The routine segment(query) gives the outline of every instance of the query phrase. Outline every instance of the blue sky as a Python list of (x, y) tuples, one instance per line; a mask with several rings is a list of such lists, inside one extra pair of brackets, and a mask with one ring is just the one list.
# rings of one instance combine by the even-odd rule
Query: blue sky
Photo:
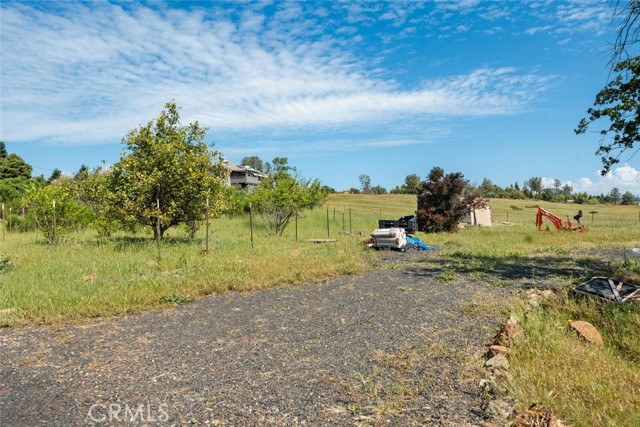
[(598, 134), (575, 136), (573, 130), (608, 79), (609, 43), (615, 38), (610, 1), (504, 1), (288, 2), (14, 2), (5, 0), (0, 4), (1, 42), (0, 140), (34, 166), (34, 173), (48, 176), (54, 167), (71, 173), (83, 165), (114, 164), (123, 149), (121, 142), (127, 132), (159, 114), (165, 102), (175, 99), (181, 107), (183, 124), (196, 120), (210, 128), (206, 139), (233, 162), (254, 154), (265, 160), (284, 155), (306, 178), (316, 178), (339, 190), (359, 186), (358, 175), (369, 174), (373, 184), (392, 189), (413, 172), (425, 177), (433, 166), (461, 172), (476, 185), (486, 177), (503, 187), (539, 175), (549, 187), (555, 177), (579, 190), (597, 194), (615, 187), (640, 195), (640, 161), (625, 157), (609, 176), (599, 177)]

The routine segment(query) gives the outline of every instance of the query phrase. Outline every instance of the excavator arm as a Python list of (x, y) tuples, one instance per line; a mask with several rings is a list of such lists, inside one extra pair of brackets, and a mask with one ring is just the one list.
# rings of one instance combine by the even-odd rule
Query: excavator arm
[(556, 230), (560, 231), (564, 229), (564, 227), (562, 219), (555, 215), (549, 212), (544, 209), (539, 207), (537, 213), (536, 217), (536, 221), (537, 231), (541, 231), (542, 224), (543, 220), (542, 220), (545, 216), (553, 225)]

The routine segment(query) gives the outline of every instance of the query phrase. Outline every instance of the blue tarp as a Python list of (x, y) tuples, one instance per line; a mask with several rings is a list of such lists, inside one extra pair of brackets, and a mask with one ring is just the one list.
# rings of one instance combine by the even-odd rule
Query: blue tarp
[(407, 235), (406, 237), (407, 243), (408, 245), (412, 245), (416, 247), (419, 251), (426, 250), (437, 250), (437, 248), (424, 243), (418, 238)]

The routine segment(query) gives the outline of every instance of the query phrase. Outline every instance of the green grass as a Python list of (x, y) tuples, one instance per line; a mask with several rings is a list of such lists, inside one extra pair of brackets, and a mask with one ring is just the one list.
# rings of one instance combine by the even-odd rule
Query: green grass
[(33, 233), (8, 235), (0, 250), (0, 255), (12, 266), (0, 272), (0, 326), (58, 322), (98, 316), (114, 316), (174, 305), (206, 295), (229, 291), (245, 291), (279, 285), (324, 280), (330, 277), (362, 271), (366, 264), (365, 248), (359, 238), (333, 231), (331, 237), (336, 239), (336, 243), (318, 244), (307, 243), (303, 239), (326, 237), (326, 211), (320, 209), (302, 215), (299, 221), (299, 241), (295, 242), (295, 222), (291, 225), (283, 237), (275, 237), (267, 234), (260, 218), (255, 218), (254, 249), (251, 248), (248, 218), (222, 218), (211, 221), (209, 254), (201, 254), (204, 243), (203, 228), (194, 242), (181, 229), (169, 230), (161, 248), (161, 257), (158, 263), (157, 247), (150, 234), (131, 236), (122, 235), (108, 240), (99, 240), (90, 230), (73, 234), (56, 246), (46, 244)]
[[(254, 249), (250, 246), (248, 217), (220, 218), (211, 221), (209, 254), (201, 255), (205, 235), (202, 228), (195, 241), (188, 239), (183, 229), (170, 229), (161, 248), (161, 260), (157, 266), (157, 249), (148, 230), (137, 235), (121, 235), (109, 240), (100, 240), (89, 230), (70, 235), (57, 246), (49, 246), (36, 233), (8, 234), (0, 249), (0, 325), (56, 322), (87, 317), (121, 315), (179, 303), (226, 290), (244, 291), (282, 284), (293, 284), (311, 280), (320, 281), (336, 275), (355, 273), (366, 267), (366, 254), (362, 240), (376, 227), (379, 218), (394, 219), (415, 212), (415, 195), (359, 195), (333, 194), (324, 207), (301, 214), (298, 223), (299, 242), (295, 241), (295, 220), (281, 238), (268, 235), (260, 218), (256, 218)], [(509, 221), (515, 224), (487, 228), (469, 227), (456, 233), (419, 235), (425, 242), (439, 247), (442, 252), (460, 260), (458, 265), (444, 272), (440, 279), (446, 282), (456, 281), (456, 268), (475, 269), (476, 274), (498, 262), (538, 254), (566, 254), (579, 249), (615, 248), (640, 246), (640, 226), (637, 222), (637, 207), (597, 206), (597, 220), (587, 233), (556, 232), (540, 233), (535, 230), (534, 221), (536, 208), (531, 201), (491, 200), (494, 221), (509, 212)], [(546, 208), (559, 215), (570, 214), (583, 206), (560, 204), (544, 204)], [(327, 215), (329, 219), (329, 237), (337, 239), (335, 243), (315, 245), (303, 241), (307, 238), (327, 238)]]
[[(527, 314), (520, 312), (525, 333), (524, 339), (516, 344), (510, 358), (512, 379), (505, 384), (510, 393), (517, 398), (523, 408), (538, 403), (553, 409), (557, 415), (572, 426), (640, 426), (640, 341), (637, 334), (640, 329), (640, 305), (624, 308), (611, 305), (597, 305), (587, 302), (577, 302), (562, 295), (552, 306), (533, 310)], [(569, 330), (568, 322), (579, 319), (588, 321), (596, 326), (602, 333), (605, 343), (604, 348), (585, 343)]]
[[(381, 219), (394, 219), (414, 213), (416, 197), (403, 195), (355, 195), (332, 194), (324, 207), (300, 215), (296, 242), (294, 221), (282, 237), (268, 236), (260, 219), (256, 218), (254, 249), (250, 244), (248, 218), (221, 218), (211, 221), (210, 252), (203, 255), (204, 239), (203, 228), (193, 242), (182, 229), (169, 230), (158, 261), (157, 248), (149, 233), (119, 236), (101, 241), (90, 230), (72, 234), (56, 246), (47, 245), (35, 234), (8, 234), (0, 247), (0, 326), (76, 321), (94, 316), (113, 316), (178, 305), (207, 295), (230, 291), (245, 291), (307, 281), (321, 281), (333, 276), (357, 273), (367, 268), (367, 257), (374, 256), (361, 244)], [(462, 305), (465, 312), (476, 315), (501, 316), (511, 312), (520, 316), (527, 335), (514, 349), (507, 388), (525, 408), (536, 401), (550, 407), (573, 426), (609, 426), (640, 425), (640, 309), (592, 305), (561, 296), (553, 304), (524, 314), (522, 304), (511, 299), (492, 301), (489, 296), (475, 296)], [(440, 253), (451, 258), (438, 279), (454, 286), (459, 274), (468, 274), (489, 286), (509, 287), (509, 280), (495, 275), (500, 271), (517, 272), (516, 266), (556, 263), (553, 267), (574, 267), (576, 251), (583, 251), (581, 275), (594, 270), (603, 274), (630, 271), (640, 272), (640, 264), (622, 257), (609, 263), (595, 263), (588, 250), (640, 248), (639, 207), (574, 205), (510, 200), (491, 200), (492, 215), (497, 224), (489, 228), (468, 227), (455, 233), (419, 235), (423, 241), (440, 248)], [(380, 401), (371, 385), (376, 383), (363, 378), (361, 386), (369, 397), (358, 402), (349, 410), (377, 414), (400, 408), (412, 400), (412, 388), (397, 387), (392, 374), (386, 387), (397, 391), (391, 400)], [(537, 232), (534, 221), (538, 204), (564, 219), (583, 209), (587, 233)], [(602, 348), (584, 345), (567, 330), (567, 320), (587, 320), (600, 328), (606, 345)], [(327, 237), (327, 211), (329, 215), (329, 235), (336, 243), (310, 244), (303, 239)], [(570, 276), (559, 285), (567, 286), (579, 278)], [(536, 274), (534, 269), (525, 269), (525, 274)], [(592, 222), (590, 210), (598, 211)]]

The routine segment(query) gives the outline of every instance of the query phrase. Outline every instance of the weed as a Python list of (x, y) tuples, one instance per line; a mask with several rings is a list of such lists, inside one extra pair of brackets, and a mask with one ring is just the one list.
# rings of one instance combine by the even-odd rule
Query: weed
[(172, 305), (177, 306), (186, 302), (192, 301), (193, 299), (187, 296), (186, 296), (179, 294), (169, 294), (162, 297), (162, 302), (174, 304)]
[(449, 283), (453, 282), (457, 279), (457, 275), (456, 272), (450, 269), (445, 269), (441, 274), (437, 276), (437, 279), (445, 283)]
[(10, 256), (4, 254), (0, 254), (0, 273), (9, 271), (9, 270), (13, 268), (13, 264), (11, 260)]

